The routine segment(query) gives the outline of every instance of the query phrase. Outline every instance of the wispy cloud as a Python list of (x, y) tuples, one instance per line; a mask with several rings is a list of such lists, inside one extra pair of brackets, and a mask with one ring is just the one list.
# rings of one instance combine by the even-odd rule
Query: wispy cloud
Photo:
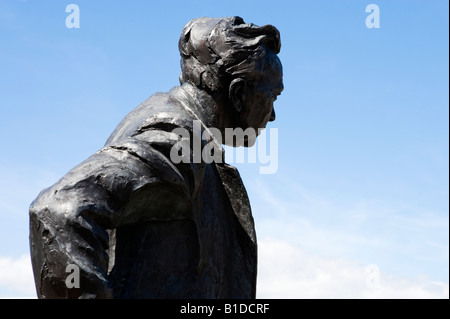
[(0, 257), (0, 298), (9, 298), (13, 297), (18, 298), (35, 298), (36, 294), (31, 264), (31, 260), (29, 255), (24, 255), (17, 259), (13, 259), (8, 257)]
[[(319, 195), (309, 191), (295, 180), (281, 180), (267, 184), (258, 179), (247, 183), (259, 239), (274, 238), (290, 244), (316, 256), (327, 258), (342, 258), (346, 260), (354, 260), (362, 264), (375, 264), (395, 275), (417, 276), (426, 275), (436, 280), (448, 282), (448, 216), (441, 212), (403, 204), (368, 196), (361, 198), (354, 196), (335, 198)], [(275, 183), (283, 186), (277, 188), (271, 187)]]
[[(441, 282), (434, 282), (425, 277), (409, 278), (395, 277), (385, 273), (381, 269), (378, 274), (371, 271), (374, 265), (363, 266), (349, 260), (334, 258), (327, 258), (311, 254), (289, 243), (275, 239), (266, 239), (260, 241), (259, 257), (258, 298), (399, 298), (449, 298), (449, 285)], [(27, 254), (17, 259), (6, 257), (0, 257), (0, 298), (36, 298), (30, 258)]]
[(259, 241), (259, 257), (258, 298), (288, 298), (297, 299), (317, 298), (321, 299), (334, 298), (352, 298), (361, 299), (366, 298), (375, 299), (379, 298), (396, 299), (449, 298), (449, 283), (435, 282), (425, 277), (408, 278), (391, 276), (375, 265), (361, 265), (355, 262), (338, 258), (328, 258), (312, 254), (284, 241), (269, 238)]

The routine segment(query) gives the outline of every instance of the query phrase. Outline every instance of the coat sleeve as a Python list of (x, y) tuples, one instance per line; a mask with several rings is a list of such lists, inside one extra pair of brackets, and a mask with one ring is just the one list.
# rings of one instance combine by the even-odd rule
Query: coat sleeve
[(155, 132), (156, 141), (144, 141), (137, 138), (129, 138), (113, 145), (108, 145), (69, 172), (53, 186), (41, 192), (37, 198), (30, 206), (30, 241), (32, 262), (38, 297), (43, 298), (113, 298), (112, 285), (108, 278), (109, 254), (109, 240), (108, 231), (123, 226), (136, 224), (147, 220), (179, 220), (192, 219), (192, 195), (194, 188), (194, 175), (189, 164), (174, 165), (167, 156), (171, 146), (168, 132)]

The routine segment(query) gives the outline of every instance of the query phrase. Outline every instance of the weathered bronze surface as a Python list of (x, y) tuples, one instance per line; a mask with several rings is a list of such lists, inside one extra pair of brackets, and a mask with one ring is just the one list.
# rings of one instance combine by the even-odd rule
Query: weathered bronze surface
[[(198, 150), (193, 149), (182, 162), (173, 160), (175, 146), (183, 139), (190, 145), (198, 141), (203, 149), (207, 143), (216, 143), (216, 151), (221, 149), (223, 141), (208, 140), (193, 128), (198, 122), (202, 133), (212, 127), (224, 133), (225, 128), (264, 128), (268, 121), (276, 119), (272, 104), (283, 89), (281, 64), (277, 56), (280, 49), (279, 31), (271, 25), (260, 27), (246, 23), (239, 17), (225, 18), (201, 18), (190, 21), (183, 30), (179, 42), (181, 65), (180, 85), (165, 93), (156, 93), (128, 114), (111, 134), (104, 147), (70, 171), (54, 185), (42, 191), (30, 206), (30, 241), (33, 270), (39, 298), (256, 298), (257, 247), (254, 225), (247, 193), (236, 169), (220, 161), (193, 160)], [(79, 288), (67, 286), (68, 265), (79, 269)], [(179, 136), (174, 129), (186, 129), (189, 136)], [(246, 140), (230, 143), (236, 146), (253, 144)]]

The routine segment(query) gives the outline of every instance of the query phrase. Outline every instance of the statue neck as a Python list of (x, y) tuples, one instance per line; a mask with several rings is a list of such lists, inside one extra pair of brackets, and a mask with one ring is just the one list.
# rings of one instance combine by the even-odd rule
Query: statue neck
[(200, 89), (193, 85), (188, 83), (184, 83), (184, 84), (180, 86), (181, 91), (189, 98), (187, 100), (189, 109), (193, 112), (198, 119), (208, 127), (211, 128), (212, 127), (217, 128), (221, 131), (224, 131), (224, 120), (225, 116), (224, 111), (223, 104), (220, 97), (216, 97), (203, 90)]

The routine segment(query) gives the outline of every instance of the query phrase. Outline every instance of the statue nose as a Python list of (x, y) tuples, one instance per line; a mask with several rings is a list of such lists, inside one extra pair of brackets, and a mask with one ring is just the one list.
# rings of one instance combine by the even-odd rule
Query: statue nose
[(276, 114), (274, 109), (272, 109), (271, 117), (270, 117), (269, 121), (275, 121), (276, 118)]

